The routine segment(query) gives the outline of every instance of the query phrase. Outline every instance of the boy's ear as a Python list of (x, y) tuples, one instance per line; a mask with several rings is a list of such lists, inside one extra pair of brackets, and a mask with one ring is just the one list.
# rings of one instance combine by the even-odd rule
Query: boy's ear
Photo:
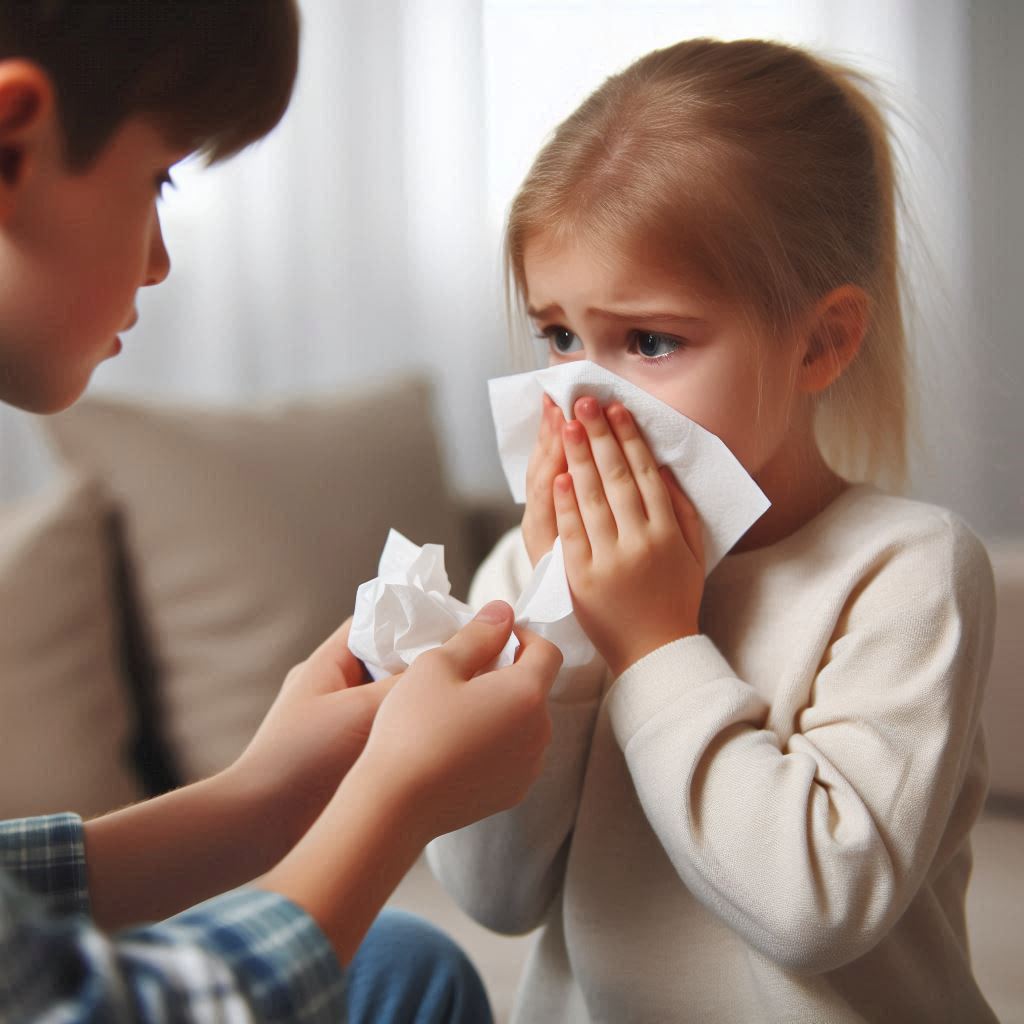
[(31, 169), (36, 147), (47, 124), (54, 115), (54, 90), (50, 77), (37, 65), (29, 61), (13, 59), (0, 61), (0, 223), (6, 223), (20, 186)]
[(798, 376), (798, 384), (801, 391), (810, 394), (823, 392), (844, 372), (857, 355), (869, 325), (870, 313), (870, 299), (862, 289), (853, 285), (843, 285), (826, 294), (817, 304), (810, 318), (805, 337), (805, 349)]

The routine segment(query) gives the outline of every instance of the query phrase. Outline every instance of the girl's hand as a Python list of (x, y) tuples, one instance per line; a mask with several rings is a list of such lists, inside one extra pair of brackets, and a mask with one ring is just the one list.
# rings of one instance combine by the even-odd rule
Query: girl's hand
[(616, 676), (650, 652), (673, 640), (698, 633), (698, 614), (704, 587), (702, 532), (698, 515), (667, 470), (660, 470), (627, 409), (620, 402), (610, 405), (605, 416), (595, 398), (580, 398), (575, 405), (576, 420), (563, 424), (562, 433), (569, 471), (554, 480), (554, 503), (558, 533), (562, 540), (569, 583), (577, 616), (585, 631)]
[(553, 481), (558, 474), (566, 472), (567, 464), (562, 440), (561, 429), (565, 422), (562, 412), (545, 393), (543, 397), (543, 408), (537, 443), (529, 461), (526, 480), (527, 500), (522, 523), (522, 534), (530, 560), (533, 566), (552, 548), (558, 534), (553, 499)]

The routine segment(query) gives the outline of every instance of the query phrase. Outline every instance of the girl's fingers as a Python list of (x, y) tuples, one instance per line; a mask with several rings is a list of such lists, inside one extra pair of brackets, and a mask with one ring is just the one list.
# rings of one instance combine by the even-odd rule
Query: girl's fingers
[(631, 471), (637, 489), (643, 502), (647, 518), (653, 527), (664, 529), (673, 523), (676, 515), (653, 455), (638, 429), (629, 411), (617, 401), (608, 407), (607, 418)]
[(549, 453), (553, 463), (556, 467), (556, 473), (567, 471), (567, 467), (562, 432), (562, 428), (566, 422), (560, 408), (544, 395), (550, 406), (544, 410), (549, 422), (549, 429), (550, 439)]
[(538, 452), (533, 463), (528, 469), (528, 497), (542, 507), (550, 505), (551, 486), (555, 477), (560, 473), (566, 472), (568, 468), (565, 453), (560, 436), (556, 436), (553, 440), (548, 440), (545, 447)]
[(535, 451), (539, 454), (549, 453), (558, 434), (558, 430), (552, 415), (552, 410), (557, 411), (557, 407), (545, 393), (542, 397), (542, 407), (538, 427)]
[(575, 411), (578, 418), (583, 424), (587, 433), (591, 450), (602, 482), (604, 493), (610, 506), (619, 532), (639, 529), (646, 525), (646, 517), (643, 503), (631, 470), (617, 438), (612, 431), (597, 400), (590, 396), (577, 401)]
[(677, 520), (689, 548), (699, 565), (704, 569), (703, 527), (695, 507), (682, 490), (671, 471), (666, 467), (661, 467), (660, 474)]
[[(565, 424), (562, 429), (566, 458), (575, 494), (575, 503), (584, 525), (592, 548), (600, 548), (614, 543), (618, 535), (615, 521), (605, 493), (601, 478), (593, 457), (585, 428), (577, 419)], [(557, 512), (557, 489), (556, 485), (556, 516)]]
[(581, 515), (575, 492), (574, 481), (569, 473), (558, 475), (553, 483), (554, 503), (558, 534), (561, 539), (567, 566), (580, 566), (592, 558), (592, 550), (588, 533)]
[(523, 518), (523, 536), (531, 561), (535, 564), (543, 554), (551, 548), (557, 536), (552, 491), (554, 477), (568, 469), (559, 430), (564, 419), (560, 409), (544, 394), (536, 447), (529, 460), (526, 482), (526, 507)]
[(545, 399), (542, 417), (543, 425), (543, 429), (548, 441), (549, 449), (560, 440), (559, 432), (554, 414), (558, 411), (554, 404), (546, 394), (543, 399)]
[(537, 503), (537, 507), (545, 509), (545, 519), (550, 518), (552, 529), (554, 528), (554, 515), (552, 505), (551, 490), (555, 476), (567, 471), (568, 467), (561, 435), (560, 421), (564, 421), (560, 410), (552, 403), (550, 408), (544, 408), (544, 418), (546, 425), (542, 452), (533, 476), (533, 500)]
[(565, 421), (560, 409), (544, 394), (544, 402), (532, 475), (536, 482), (536, 491), (543, 493), (546, 501), (550, 504), (550, 490), (554, 477), (559, 473), (567, 470), (564, 448), (560, 429)]

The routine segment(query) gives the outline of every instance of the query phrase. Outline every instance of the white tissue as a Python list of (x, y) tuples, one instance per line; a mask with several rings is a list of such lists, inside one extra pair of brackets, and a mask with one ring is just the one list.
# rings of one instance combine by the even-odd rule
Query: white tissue
[(703, 525), (705, 570), (708, 574), (771, 504), (722, 441), (707, 430), (633, 384), (590, 361), (572, 361), (540, 370), (491, 380), (488, 385), (501, 462), (515, 501), (524, 504), (527, 464), (536, 443), (542, 412), (542, 395), (546, 392), (569, 420), (573, 415), (573, 405), (580, 396), (592, 396), (605, 406), (617, 399), (629, 409), (659, 464), (669, 467), (699, 514)]
[[(403, 671), (423, 652), (441, 646), (474, 617), (474, 609), (450, 595), (450, 582), (444, 567), (443, 546), (435, 544), (416, 545), (396, 530), (391, 529), (379, 561), (378, 576), (358, 587), (348, 645), (353, 654), (364, 662), (372, 678), (377, 679)], [(492, 668), (512, 664), (519, 642), (513, 633)]]
[(556, 645), (562, 653), (564, 667), (573, 667), (587, 664), (595, 656), (595, 649), (575, 618), (560, 538), (556, 538), (554, 547), (539, 560), (524, 590), (515, 605), (516, 624), (525, 627)]

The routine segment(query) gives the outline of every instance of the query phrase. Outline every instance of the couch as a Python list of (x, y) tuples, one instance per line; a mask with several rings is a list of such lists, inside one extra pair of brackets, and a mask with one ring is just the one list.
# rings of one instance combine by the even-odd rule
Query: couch
[[(428, 383), (412, 376), (388, 383), (387, 389), (238, 408), (90, 397), (67, 412), (38, 423), (61, 466), (48, 490), (0, 510), (0, 815), (6, 817), (71, 808), (90, 816), (207, 775), (232, 762), (254, 731), (288, 670), (350, 613), (357, 585), (372, 576), (389, 527), (395, 527), (418, 543), (443, 542), (454, 594), (465, 596), (470, 572), (517, 514), (510, 502), (468, 503), (447, 487)], [(997, 649), (986, 716), (993, 768), (992, 811), (981, 827), (970, 920), (979, 973), (1003, 1019), (1024, 1021), (1024, 988), (1009, 953), (1024, 936), (1012, 912), (1023, 890), (1016, 865), (1024, 859), (1024, 748), (1018, 737), (1024, 718), (1018, 667), (1024, 663), (1024, 551), (1009, 544), (991, 548), (1001, 587)], [(431, 879), (419, 862), (392, 901), (428, 915), (463, 941), (491, 989), (499, 1021), (507, 1014), (515, 979), (530, 940), (490, 936), (461, 915)]]

